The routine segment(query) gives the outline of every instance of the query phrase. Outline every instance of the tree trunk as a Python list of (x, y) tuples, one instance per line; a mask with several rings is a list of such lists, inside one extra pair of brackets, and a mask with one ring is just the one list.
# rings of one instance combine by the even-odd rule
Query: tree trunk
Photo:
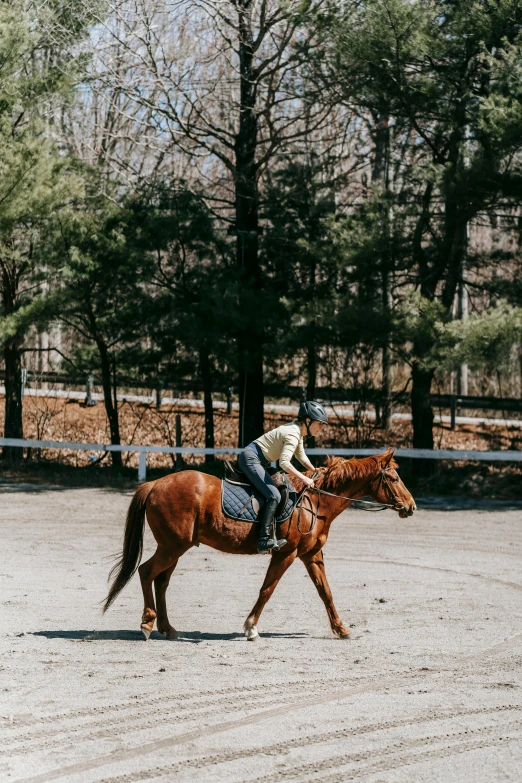
[[(4, 437), (23, 439), (22, 396), (22, 375), (20, 341), (14, 336), (4, 344), (3, 348), (5, 367), (5, 414)], [(18, 298), (18, 277), (15, 266), (2, 262), (2, 302), (5, 315), (13, 314), (17, 308)], [(23, 449), (16, 447), (3, 447), (3, 458), (12, 463), (20, 463), (23, 459)]]
[[(307, 346), (307, 400), (315, 400), (317, 377), (317, 357), (315, 341), (316, 325), (315, 319), (312, 319), (310, 326), (310, 333), (309, 342)], [(312, 257), (310, 268), (310, 275), (309, 284), (312, 295), (314, 295), (317, 273), (317, 266), (315, 256)], [(313, 241), (313, 237), (310, 236), (310, 240)]]
[(382, 402), (381, 425), (384, 430), (390, 429), (392, 424), (392, 408), (391, 399), (393, 379), (393, 367), (391, 350), (388, 345), (384, 345), (382, 351)]
[[(109, 422), (111, 442), (112, 445), (121, 445), (119, 426), (119, 417), (117, 404), (115, 404), (116, 390), (114, 390), (114, 400), (113, 395), (110, 358), (105, 342), (100, 339), (96, 340), (100, 358), (102, 383), (104, 396), (104, 401), (107, 417)], [(121, 470), (123, 464), (122, 459), (122, 454), (120, 451), (111, 452), (112, 466)]]
[(239, 446), (243, 447), (262, 434), (264, 422), (263, 355), (263, 313), (258, 310), (259, 295), (261, 290), (261, 279), (258, 254), (258, 198), (257, 171), (255, 162), (258, 124), (255, 110), (256, 98), (256, 87), (253, 66), (252, 0), (238, 0), (236, 7), (238, 12), (239, 30), (240, 98), (239, 127), (235, 142), (235, 212), (237, 236), (237, 262), (242, 286), (241, 309), (241, 326), (238, 339), (240, 417), (239, 422)]
[[(203, 385), (204, 399), (205, 435), (205, 448), (214, 448), (214, 424), (213, 413), (211, 365), (210, 359), (207, 348), (203, 346), (199, 353), (199, 365), (200, 373)], [(214, 455), (207, 454), (205, 457), (205, 463), (211, 463), (214, 459)]]
[[(382, 349), (382, 402), (381, 425), (384, 430), (390, 429), (392, 422), (392, 406), (391, 401), (393, 378), (393, 371), (392, 354), (388, 339), (386, 339)], [(390, 315), (392, 311), (393, 305), (391, 285), (392, 281), (392, 270), (383, 258), (382, 273), (382, 299), (384, 312)], [(390, 257), (389, 262), (393, 261)]]
[(378, 183), (382, 189), (387, 189), (388, 179), (390, 134), (389, 129), (389, 115), (388, 110), (384, 109), (374, 116), (375, 126), (375, 148), (372, 172), (372, 183)]
[[(311, 342), (307, 348), (307, 373), (308, 377), (307, 388), (307, 400), (315, 400), (317, 376), (317, 361), (315, 345)], [(314, 324), (312, 321), (312, 328)]]
[[(438, 263), (433, 268), (421, 261), (420, 266), (420, 289), (423, 296), (431, 301), (435, 300), (437, 283), (445, 276), (441, 299), (443, 305), (450, 313), (462, 273), (462, 266), (466, 255), (467, 233), (467, 223), (451, 195), (446, 198), (445, 207), (445, 235)], [(433, 371), (423, 369), (415, 363), (412, 372), (412, 408), (413, 442), (414, 448), (432, 449), (434, 441), (432, 432), (434, 419), (430, 398)], [(433, 346), (424, 340), (414, 347), (414, 355), (420, 359), (428, 354)]]
[(413, 447), (420, 449), (433, 449), (434, 444), (433, 433), (433, 426), (434, 416), (430, 401), (431, 387), (433, 376), (433, 371), (424, 369), (417, 364), (414, 364), (412, 370), (412, 390), (411, 399), (413, 434)]
[[(374, 160), (372, 170), (372, 182), (378, 185), (382, 195), (388, 194), (390, 183), (389, 161), (390, 153), (390, 140), (389, 113), (387, 109), (383, 109), (374, 117), (375, 123), (375, 145)], [(392, 284), (392, 272), (393, 260), (389, 251), (390, 239), (390, 216), (387, 205), (383, 205), (383, 221), (388, 247), (380, 260), (381, 265), (382, 306), (385, 314), (391, 313), (393, 304), (391, 288)], [(388, 335), (386, 335), (382, 346), (382, 393), (381, 426), (385, 429), (389, 429), (391, 424), (392, 365), (392, 356), (389, 344)]]
[[(461, 263), (461, 274), (458, 289), (458, 305), (457, 310), (458, 318), (463, 321), (467, 321), (469, 314), (469, 310), (468, 291), (466, 286), (467, 280), (467, 267), (466, 263), (467, 249), (467, 242), (466, 245), (466, 251)], [(466, 396), (469, 393), (468, 388), (468, 364), (465, 363), (460, 365), (457, 375), (457, 394)]]
[[(22, 398), (22, 375), (20, 347), (13, 341), (4, 345), (5, 379), (5, 416), (4, 437), (23, 439)], [(23, 449), (18, 447), (4, 447), (3, 452), (4, 459), (10, 463), (20, 463), (23, 458)]]

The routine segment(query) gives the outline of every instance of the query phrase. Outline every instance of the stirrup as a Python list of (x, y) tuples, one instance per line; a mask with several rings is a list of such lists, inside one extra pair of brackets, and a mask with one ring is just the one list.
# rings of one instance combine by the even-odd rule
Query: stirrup
[(287, 543), (286, 539), (273, 540), (275, 539), (271, 538), (264, 541), (258, 542), (257, 547), (258, 553), (266, 554), (270, 554), (272, 552), (277, 552)]

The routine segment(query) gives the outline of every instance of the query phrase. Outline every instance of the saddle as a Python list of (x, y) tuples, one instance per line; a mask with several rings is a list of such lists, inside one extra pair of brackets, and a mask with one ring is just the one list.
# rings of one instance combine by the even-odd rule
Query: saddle
[[(222, 508), (225, 515), (231, 518), (248, 522), (256, 522), (258, 513), (265, 499), (252, 485), (237, 463), (232, 464), (225, 460), (224, 465), (224, 473), (222, 481)], [(296, 491), (284, 472), (272, 469), (268, 469), (272, 479), (278, 488), (281, 495), (281, 499), (276, 510), (276, 520), (279, 524), (289, 518), (293, 512), (297, 499)]]

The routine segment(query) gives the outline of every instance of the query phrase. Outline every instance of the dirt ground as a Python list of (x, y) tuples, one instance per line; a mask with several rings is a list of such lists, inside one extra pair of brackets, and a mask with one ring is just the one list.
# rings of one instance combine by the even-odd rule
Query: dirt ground
[(349, 510), (334, 523), (325, 551), (327, 572), (341, 618), (353, 627), (351, 642), (332, 637), (323, 607), (301, 563), (294, 564), (280, 584), (260, 621), (261, 639), (249, 644), (241, 634), (242, 624), (254, 601), (268, 563), (264, 557), (231, 557), (206, 548), (193, 549), (181, 560), (168, 592), (171, 620), (181, 633), (180, 641), (166, 642), (156, 633), (145, 643), (138, 632), (142, 601), (136, 577), (105, 616), (99, 613), (109, 566), (106, 557), (120, 549), (124, 516), (131, 492), (102, 489), (71, 489), (5, 485), (0, 488), (1, 548), (0, 573), (0, 781), (85, 783), (133, 783), (153, 781), (302, 782), (426, 783), (519, 781), (522, 764), (522, 504), (450, 500), (425, 502), (411, 520), (401, 520), (394, 514)]

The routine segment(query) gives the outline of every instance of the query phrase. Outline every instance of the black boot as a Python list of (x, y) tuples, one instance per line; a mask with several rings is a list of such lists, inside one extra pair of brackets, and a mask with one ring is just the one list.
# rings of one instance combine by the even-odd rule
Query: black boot
[[(287, 543), (286, 539), (277, 540), (275, 533), (275, 516), (278, 505), (278, 501), (274, 498), (267, 499), (259, 514), (258, 520), (259, 526), (257, 547), (258, 553), (269, 553), (272, 549), (276, 551)], [(274, 527), (274, 537), (269, 537)]]

